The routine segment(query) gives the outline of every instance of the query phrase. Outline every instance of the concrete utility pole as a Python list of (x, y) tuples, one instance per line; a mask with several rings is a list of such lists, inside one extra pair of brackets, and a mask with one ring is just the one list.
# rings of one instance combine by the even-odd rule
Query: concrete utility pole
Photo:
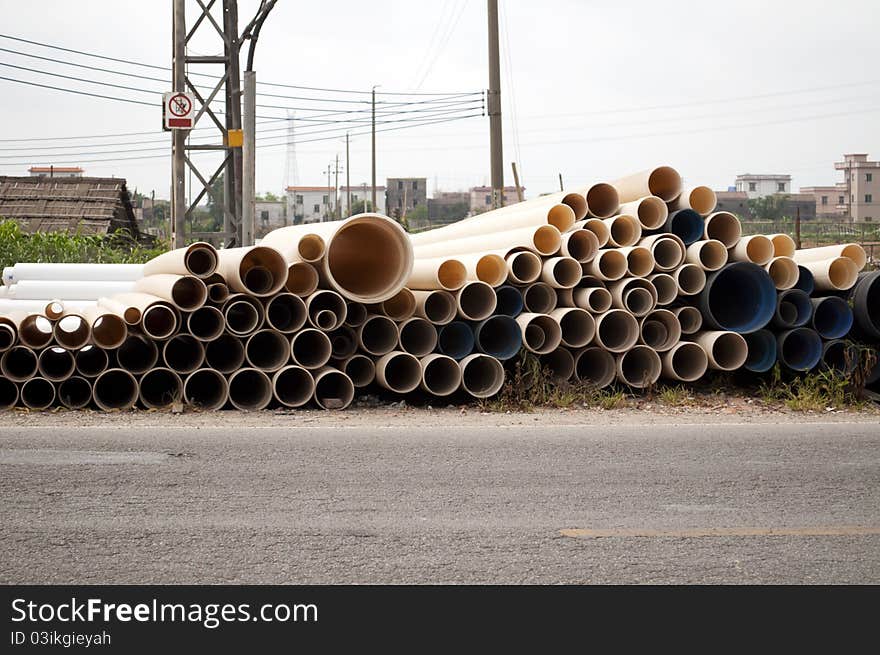
[[(242, 125), (241, 102), (241, 82), (239, 57), (240, 49), (240, 39), (238, 33), (238, 13), (237, 0), (223, 0), (223, 24), (225, 33), (223, 62), (226, 68), (227, 81), (225, 88), (226, 105), (225, 114), (227, 144), (232, 145), (229, 136), (231, 132), (241, 135)], [(243, 241), (242, 210), (242, 173), (243, 159), (240, 141), (237, 146), (229, 149), (227, 157), (228, 162), (224, 179), (226, 204), (227, 210), (224, 214), (224, 229), (226, 233), (234, 235), (235, 245), (252, 245), (252, 241), (248, 244)]]
[(335, 172), (334, 193), (333, 197), (334, 205), (334, 217), (338, 220), (341, 216), (339, 201), (338, 185), (339, 179), (339, 155), (337, 154), (335, 158)]
[(324, 219), (329, 218), (330, 214), (332, 210), (332, 204), (330, 199), (331, 179), (332, 168), (332, 164), (328, 164), (326, 173), (327, 175), (327, 199), (326, 208)]
[(492, 201), (494, 209), (503, 205), (503, 163), (500, 74), (499, 38), (498, 17), (498, 0), (488, 0), (488, 37), (489, 59), (489, 87), (487, 97), (487, 107), (490, 123), (490, 150)]
[[(173, 248), (186, 246), (185, 230), (187, 211), (185, 184), (186, 160), (185, 143), (187, 132), (183, 130), (174, 130), (172, 134), (172, 184), (171, 207), (171, 239)], [(177, 92), (186, 92), (185, 71), (185, 47), (186, 43), (185, 10), (184, 0), (175, 0), (173, 7), (172, 52), (172, 91)]]
[(372, 88), (372, 183), (371, 202), (374, 212), (376, 205), (376, 88), (380, 85), (374, 85)]
[(346, 164), (345, 162), (346, 178), (347, 204), (347, 216), (351, 216), (352, 214), (351, 192), (350, 175), (350, 163), (349, 140), (349, 134), (347, 131), (346, 136)]
[(256, 210), (255, 205), (256, 187), (255, 183), (256, 123), (255, 115), (256, 77), (254, 71), (248, 70), (244, 72), (243, 146), (242, 196), (241, 246), (253, 245), (256, 231)]

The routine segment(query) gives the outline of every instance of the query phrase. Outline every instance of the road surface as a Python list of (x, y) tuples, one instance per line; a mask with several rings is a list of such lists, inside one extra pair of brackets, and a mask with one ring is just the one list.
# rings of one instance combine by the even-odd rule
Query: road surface
[(880, 426), (876, 418), (799, 421), (790, 417), (753, 421), (656, 419), (649, 424), (633, 419), (604, 423), (574, 413), (549, 422), (525, 414), (515, 418), (483, 415), (422, 420), (417, 410), (389, 420), (295, 419), (223, 423), (222, 415), (190, 425), (160, 416), (127, 424), (122, 418), (88, 426), (49, 417), (0, 424), (0, 583), (880, 583)]

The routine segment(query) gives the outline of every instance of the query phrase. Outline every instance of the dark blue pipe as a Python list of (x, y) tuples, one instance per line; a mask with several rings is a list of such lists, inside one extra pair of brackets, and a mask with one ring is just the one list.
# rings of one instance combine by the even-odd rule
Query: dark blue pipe
[(859, 335), (875, 341), (880, 339), (880, 270), (869, 273), (860, 273), (856, 284), (850, 293), (850, 297), (853, 302), (853, 310), (855, 322), (854, 331)]
[(858, 362), (858, 351), (851, 343), (838, 339), (824, 342), (821, 363), (822, 369), (832, 370), (847, 375), (852, 374), (856, 369)]
[(505, 315), (511, 317), (515, 317), (522, 313), (524, 306), (522, 295), (519, 289), (509, 285), (505, 285), (500, 287), (496, 288), (496, 296), (497, 300), (496, 313)]
[(828, 297), (815, 298), (811, 300), (813, 311), (812, 326), (823, 339), (839, 339), (847, 335), (852, 327), (854, 319), (853, 312), (849, 305), (843, 298), (836, 296), (826, 296)]
[(699, 306), (704, 318), (704, 328), (731, 331), (743, 334), (752, 332), (762, 328), (770, 322), (776, 309), (777, 295), (775, 285), (767, 272), (758, 265), (747, 262), (736, 262), (726, 265), (718, 271), (707, 276), (707, 283), (699, 298)]
[(809, 269), (799, 265), (798, 267), (799, 273), (799, 277), (797, 282), (793, 288), (803, 291), (809, 295), (812, 294), (815, 289), (814, 277)]
[(817, 366), (822, 356), (822, 341), (817, 332), (807, 328), (798, 328), (780, 333), (777, 337), (778, 353), (779, 362), (788, 368), (795, 371), (809, 371)]
[(666, 231), (680, 237), (686, 246), (691, 244), (699, 240), (703, 237), (704, 229), (704, 220), (702, 216), (692, 209), (683, 209), (669, 213), (665, 227)]
[(784, 329), (790, 329), (804, 326), (809, 322), (813, 312), (813, 306), (809, 297), (805, 292), (795, 289), (789, 289), (778, 293), (776, 309), (771, 323), (775, 328)]
[(748, 355), (744, 366), (747, 370), (758, 373), (762, 373), (771, 369), (777, 360), (777, 341), (775, 335), (767, 329), (761, 329), (749, 334), (744, 335), (748, 348)]
[(503, 361), (511, 358), (518, 353), (522, 345), (522, 332), (517, 322), (512, 317), (498, 314), (473, 325), (475, 344), (478, 351)]
[(439, 328), (438, 333), (438, 348), (439, 352), (457, 360), (462, 359), (473, 352), (475, 345), (475, 340), (473, 331), (467, 323), (460, 321), (454, 321)]

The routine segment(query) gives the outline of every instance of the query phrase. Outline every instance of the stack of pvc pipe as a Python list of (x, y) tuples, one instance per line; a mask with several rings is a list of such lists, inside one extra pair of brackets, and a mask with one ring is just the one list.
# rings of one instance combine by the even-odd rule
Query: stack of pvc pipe
[(555, 377), (604, 387), (615, 382), (639, 389), (665, 379), (694, 382), (713, 370), (767, 371), (777, 362), (799, 372), (822, 366), (851, 370), (850, 336), (871, 344), (880, 340), (880, 280), (876, 274), (857, 275), (865, 263), (864, 250), (853, 244), (797, 251), (787, 235), (742, 236), (738, 217), (715, 209), (715, 194), (706, 187), (683, 188), (676, 170), (663, 166), (612, 182), (602, 182), (485, 213), (429, 232), (408, 236), (394, 220), (373, 213), (321, 224), (285, 227), (270, 233), (258, 247), (219, 250), (201, 242), (165, 254), (142, 266), (19, 264), (4, 271), (6, 298), (0, 298), (0, 407), (125, 409), (138, 405), (151, 408), (181, 403), (206, 409), (288, 407), (344, 408), (370, 388), (401, 395), (416, 391), (442, 398), (457, 392), (480, 398), (493, 396), (503, 387), (506, 366), (524, 349), (536, 355)]

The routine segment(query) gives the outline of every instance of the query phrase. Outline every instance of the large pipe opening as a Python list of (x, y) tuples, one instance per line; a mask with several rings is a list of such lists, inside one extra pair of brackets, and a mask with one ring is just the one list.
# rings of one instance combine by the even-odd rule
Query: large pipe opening
[(673, 311), (678, 319), (681, 328), (682, 334), (693, 334), (699, 331), (702, 327), (703, 320), (701, 312), (698, 308), (691, 306), (684, 306), (673, 309)]
[(477, 279), (486, 283), (493, 287), (499, 286), (506, 280), (508, 272), (507, 267), (507, 262), (500, 255), (494, 254), (486, 254), (478, 258), (475, 269)]
[(459, 360), (472, 353), (475, 347), (475, 340), (473, 332), (469, 325), (461, 321), (454, 321), (440, 328), (438, 336), (438, 349), (441, 353), (449, 356), (454, 359)]
[(462, 374), (462, 387), (467, 393), (476, 398), (488, 398), (499, 392), (504, 383), (504, 370), (502, 364), (496, 359), (483, 354), (474, 354), (467, 357), (460, 362)]
[(414, 317), (408, 319), (399, 325), (399, 343), (402, 350), (417, 357), (423, 357), (433, 352), (437, 345), (438, 338), (437, 331), (433, 324), (422, 318)]
[(482, 282), (469, 282), (456, 293), (456, 298), (459, 316), (467, 320), (478, 321), (485, 319), (494, 312), (497, 304), (497, 299), (494, 289), (490, 286)]
[(73, 376), (63, 381), (58, 385), (57, 392), (57, 397), (60, 403), (65, 407), (72, 410), (82, 409), (88, 406), (92, 399), (92, 390), (91, 383), (82, 377), (78, 376)]
[(288, 266), (287, 278), (284, 287), (289, 292), (300, 297), (304, 297), (310, 295), (316, 291), (319, 283), (319, 276), (317, 271), (312, 265), (305, 262), (295, 262)]
[(397, 393), (408, 393), (416, 389), (421, 384), (421, 367), (417, 358), (410, 354), (399, 351), (394, 351), (379, 358), (376, 363), (376, 381), (381, 387)]
[(607, 183), (598, 183), (591, 186), (586, 193), (586, 197), (589, 214), (598, 218), (608, 218), (612, 216), (617, 212), (620, 205), (619, 195), (615, 187)]
[(548, 370), (552, 379), (558, 382), (563, 382), (567, 381), (573, 377), (575, 365), (573, 356), (571, 352), (564, 348), (558, 348), (550, 353), (540, 356), (539, 359), (542, 368)]
[(291, 357), (295, 363), (307, 369), (317, 369), (327, 364), (332, 355), (332, 345), (329, 338), (325, 332), (311, 328), (307, 328), (293, 335), (291, 342)]
[(358, 341), (361, 349), (374, 356), (381, 356), (394, 350), (399, 340), (399, 331), (396, 324), (388, 317), (380, 315), (370, 315), (364, 323), (357, 330)]
[(716, 329), (742, 333), (747, 333), (762, 328), (772, 319), (776, 306), (776, 290), (772, 281), (766, 271), (753, 263), (738, 262), (726, 266), (719, 271), (708, 276), (706, 286), (700, 297), (700, 307), (707, 325)]
[(73, 353), (65, 348), (55, 347), (50, 347), (40, 352), (38, 359), (38, 368), (40, 375), (51, 381), (60, 381), (69, 377), (75, 373), (75, 359)]
[(461, 384), (462, 373), (459, 364), (453, 358), (440, 354), (428, 356), (421, 360), (422, 376), (421, 385), (424, 390), (433, 395), (442, 397), (450, 395), (458, 389)]
[(109, 369), (101, 374), (94, 383), (93, 392), (94, 401), (99, 408), (105, 411), (129, 409), (133, 407), (138, 398), (138, 384), (134, 376), (126, 370), (118, 369)]
[(515, 319), (506, 315), (494, 315), (474, 326), (474, 336), (477, 349), (481, 352), (503, 361), (514, 357), (519, 351), (522, 345), (522, 336), (520, 328)]
[(416, 314), (430, 321), (436, 325), (443, 325), (450, 322), (455, 318), (457, 311), (457, 307), (455, 299), (453, 295), (447, 291), (443, 290), (436, 290), (432, 291), (425, 291), (415, 292), (416, 302)]
[(375, 379), (375, 364), (372, 359), (362, 354), (355, 354), (340, 363), (341, 370), (349, 377), (356, 388), (362, 388), (371, 384)]
[(368, 313), (366, 306), (362, 303), (351, 301), (347, 301), (346, 306), (346, 318), (344, 324), (345, 325), (352, 328), (357, 328), (363, 324), (367, 319)]
[(314, 400), (319, 407), (326, 410), (339, 410), (344, 409), (350, 405), (354, 397), (354, 385), (347, 375), (335, 369), (325, 368), (318, 372), (315, 378), (315, 385)]
[(571, 257), (580, 263), (585, 263), (591, 261), (597, 254), (599, 247), (599, 241), (595, 233), (587, 229), (578, 229), (562, 235), (561, 254), (565, 256)]
[(596, 325), (596, 332), (595, 337), (596, 344), (611, 352), (622, 352), (630, 349), (637, 343), (639, 336), (639, 326), (635, 317), (628, 311), (621, 309), (613, 309), (595, 317)]
[(665, 352), (679, 342), (682, 332), (678, 318), (673, 312), (663, 309), (651, 311), (641, 322), (641, 337), (643, 343), (658, 352)]
[(205, 368), (194, 372), (187, 377), (184, 384), (184, 399), (188, 406), (208, 411), (221, 409), (226, 403), (228, 399), (228, 384), (226, 378), (218, 371), (211, 368)]
[(623, 214), (604, 220), (604, 221), (609, 230), (609, 244), (616, 247), (626, 247), (635, 245), (642, 236), (642, 229), (640, 224), (636, 218), (627, 214)]
[(204, 305), (207, 300), (207, 288), (203, 281), (195, 277), (187, 276), (182, 276), (171, 286), (171, 299), (175, 306), (184, 311), (192, 311)]
[(14, 382), (23, 382), (33, 377), (37, 373), (38, 367), (38, 359), (36, 353), (31, 349), (25, 346), (16, 346), (3, 353), (2, 358), (0, 358), (0, 370), (4, 376)]
[(36, 377), (28, 380), (21, 386), (20, 394), (22, 403), (29, 409), (39, 411), (47, 409), (55, 402), (56, 394), (54, 385), (46, 379)]
[(357, 334), (354, 329), (344, 325), (328, 335), (331, 342), (331, 350), (332, 348), (331, 358), (343, 360), (348, 358), (354, 355), (358, 348), (358, 341)]
[(225, 329), (225, 322), (224, 317), (221, 311), (215, 307), (206, 305), (191, 313), (187, 318), (187, 328), (190, 333), (194, 337), (200, 341), (211, 341), (221, 336)]
[(604, 287), (592, 287), (590, 288), (578, 288), (573, 290), (573, 299), (576, 306), (587, 310), (595, 314), (607, 312), (611, 308), (612, 302), (612, 297), (610, 292)]
[(776, 336), (770, 331), (765, 329), (761, 329), (743, 336), (746, 340), (748, 351), (747, 357), (743, 367), (752, 372), (761, 373), (768, 371), (774, 366), (777, 360), (777, 343)]
[(227, 284), (218, 282), (207, 285), (208, 298), (210, 302), (220, 305), (225, 302), (229, 295), (229, 290)]
[(753, 235), (741, 238), (739, 242), (731, 249), (731, 258), (738, 261), (748, 261), (762, 266), (767, 264), (773, 259), (775, 252), (773, 242), (768, 238), (762, 235)]
[(243, 344), (240, 339), (230, 334), (223, 334), (217, 339), (207, 343), (205, 356), (207, 365), (211, 368), (225, 374), (229, 374), (242, 367), (245, 360), (245, 349)]
[(326, 245), (323, 239), (318, 234), (308, 234), (301, 237), (297, 244), (297, 252), (304, 262), (315, 263), (321, 260), (324, 256), (326, 252)]
[(245, 346), (245, 354), (247, 362), (253, 367), (262, 371), (275, 372), (289, 362), (291, 354), (291, 344), (287, 337), (275, 330), (261, 330), (249, 337)]
[(548, 315), (532, 313), (524, 313), (515, 319), (520, 327), (523, 339), (523, 344), (527, 350), (539, 355), (548, 353), (557, 348), (561, 344), (562, 336), (561, 328), (558, 322)]
[(415, 296), (410, 289), (404, 287), (393, 296), (387, 300), (381, 303), (381, 309), (386, 315), (396, 321), (403, 321), (413, 316), (416, 306)]
[(582, 265), (572, 257), (553, 257), (544, 261), (542, 268), (542, 281), (554, 288), (562, 288), (569, 289), (575, 287), (580, 281), (583, 275)]
[(748, 346), (743, 336), (735, 332), (723, 331), (712, 331), (699, 334), (696, 340), (705, 350), (709, 359), (710, 367), (717, 370), (728, 371), (736, 370), (744, 365), (748, 356)]
[(616, 376), (616, 363), (612, 354), (603, 348), (597, 347), (588, 347), (575, 354), (575, 378), (581, 382), (590, 384), (599, 389), (606, 387), (612, 383)]
[(31, 314), (24, 318), (20, 323), (18, 327), (18, 334), (20, 343), (25, 346), (35, 349), (40, 349), (46, 346), (52, 341), (53, 335), (53, 325), (46, 317), (38, 314)]
[(329, 290), (320, 290), (308, 297), (305, 302), (310, 324), (319, 329), (327, 331), (331, 331), (341, 326), (345, 321), (347, 309), (346, 301), (340, 294)]
[(0, 411), (11, 409), (17, 404), (19, 397), (19, 393), (18, 386), (12, 381), (4, 377), (0, 377)]
[(315, 383), (310, 371), (298, 366), (286, 366), (275, 373), (272, 381), (274, 395), (277, 401), (285, 406), (294, 408), (303, 406), (311, 400), (315, 391)]
[(561, 342), (564, 346), (577, 349), (585, 346), (592, 341), (595, 335), (595, 321), (592, 315), (582, 308), (557, 308), (549, 315), (558, 322), (561, 332)]
[(465, 283), (467, 279), (467, 270), (463, 263), (455, 259), (447, 259), (441, 263), (437, 272), (438, 280), (441, 287), (446, 290), (456, 290), (462, 287)]
[(116, 351), (117, 361), (119, 367), (136, 375), (142, 374), (153, 367), (158, 360), (159, 352), (155, 342), (140, 335), (130, 334), (125, 341)]
[(670, 213), (666, 223), (666, 230), (671, 233), (679, 237), (686, 247), (702, 239), (704, 230), (704, 221), (702, 216), (697, 212), (692, 209), (683, 209)]
[(646, 277), (654, 270), (655, 262), (654, 258), (650, 249), (642, 246), (633, 246), (623, 250), (627, 260), (627, 274), (634, 277)]
[(88, 323), (82, 316), (71, 314), (61, 318), (54, 326), (53, 335), (59, 346), (72, 350), (79, 349), (88, 343), (91, 335), (90, 327)]
[(515, 317), (523, 311), (524, 305), (521, 291), (516, 287), (505, 285), (495, 289), (497, 301), (496, 306), (496, 313), (511, 317)]
[(686, 254), (686, 249), (683, 241), (673, 235), (663, 235), (653, 240), (650, 246), (650, 252), (656, 265), (657, 270), (663, 272), (671, 271), (681, 266), (684, 261)]
[(687, 249), (686, 254), (686, 260), (690, 263), (700, 266), (705, 271), (715, 271), (720, 269), (727, 264), (728, 258), (728, 252), (724, 244), (716, 240), (705, 240), (692, 243)]
[(671, 275), (664, 273), (658, 273), (647, 277), (655, 289), (657, 294), (657, 304), (662, 306), (667, 305), (675, 301), (678, 295), (678, 286), (675, 279)]
[(772, 322), (775, 327), (789, 329), (806, 325), (810, 320), (813, 310), (813, 306), (808, 295), (795, 289), (789, 289), (778, 294), (776, 310)]
[(680, 194), (682, 189), (682, 184), (680, 175), (674, 168), (667, 166), (662, 166), (654, 169), (650, 172), (648, 179), (648, 185), (651, 195), (659, 197), (665, 202), (671, 202), (677, 198)]
[(179, 334), (165, 343), (163, 350), (163, 359), (166, 365), (177, 373), (186, 374), (193, 372), (201, 366), (205, 358), (205, 348), (202, 342), (189, 335)]
[(740, 221), (734, 214), (724, 211), (720, 211), (709, 215), (705, 220), (704, 235), (706, 239), (720, 241), (727, 248), (732, 248), (737, 245), (742, 235), (742, 230)]
[[(255, 246), (244, 249), (237, 249), (223, 250), (219, 252), (222, 272), (232, 288), (240, 292), (247, 292), (255, 296), (262, 297), (273, 295), (282, 289), (288, 281), (290, 268), (281, 253), (273, 248), (262, 246)], [(228, 261), (224, 267), (224, 259)]]
[(273, 329), (286, 334), (290, 334), (302, 328), (307, 320), (307, 312), (305, 304), (300, 297), (290, 293), (282, 293), (273, 297), (266, 303), (265, 314), (266, 323)]
[(518, 251), (507, 256), (508, 269), (508, 277), (510, 281), (516, 284), (528, 284), (534, 282), (540, 277), (542, 270), (542, 260), (538, 255), (530, 251)]
[(665, 202), (661, 199), (655, 196), (647, 196), (638, 200), (623, 204), (620, 209), (621, 213), (628, 214), (634, 213), (643, 230), (655, 230), (661, 228), (665, 223), (668, 217), (668, 208)]
[(717, 197), (715, 192), (710, 188), (706, 186), (697, 186), (685, 191), (687, 195), (686, 201), (690, 208), (702, 216), (708, 215), (715, 210), (717, 203)]
[(858, 349), (851, 344), (841, 340), (837, 339), (828, 341), (823, 344), (823, 348), (821, 362), (821, 369), (834, 371), (845, 376), (851, 375), (857, 367), (859, 362), (859, 356)]
[(706, 273), (700, 266), (688, 263), (683, 265), (672, 273), (676, 284), (678, 294), (685, 296), (693, 296), (698, 294), (705, 288), (706, 280)]
[(102, 348), (111, 349), (117, 348), (125, 339), (128, 333), (128, 328), (125, 321), (118, 315), (107, 313), (102, 313), (97, 315), (91, 327), (91, 335), (92, 339), (96, 345)]
[(75, 357), (76, 372), (81, 376), (88, 378), (95, 378), (109, 367), (109, 359), (108, 352), (101, 348), (90, 345), (76, 352)]
[(587, 272), (603, 281), (614, 281), (623, 278), (626, 274), (628, 266), (628, 262), (626, 256), (618, 250), (612, 249), (607, 249), (603, 250), (599, 250), (595, 258), (587, 264)]
[(217, 268), (218, 262), (216, 251), (210, 244), (204, 243), (197, 243), (191, 245), (187, 250), (184, 257), (184, 262), (186, 270), (196, 277), (203, 278), (209, 277), (214, 274)]
[(4, 352), (13, 346), (17, 339), (17, 332), (13, 326), (5, 324), (0, 324), (0, 352)]
[(698, 344), (690, 342), (679, 342), (661, 356), (663, 376), (675, 380), (687, 382), (693, 382), (699, 379), (706, 373), (708, 366), (708, 358), (702, 347)]
[(261, 303), (257, 300), (241, 294), (231, 296), (223, 310), (226, 323), (226, 327), (229, 332), (237, 336), (248, 336), (260, 328), (264, 320), (264, 309)]
[(590, 218), (577, 225), (593, 233), (596, 237), (598, 244), (598, 248), (605, 248), (610, 240), (610, 231), (603, 219), (595, 218)]
[(532, 245), (539, 254), (545, 256), (549, 256), (558, 251), (561, 245), (561, 231), (551, 225), (545, 225), (536, 229), (533, 234), (532, 241)]
[(258, 411), (267, 407), (273, 398), (272, 384), (265, 372), (250, 368), (243, 368), (229, 376), (229, 401), (235, 408), (245, 411)]
[(154, 339), (158, 340), (162, 340), (166, 339), (172, 335), (178, 330), (179, 324), (177, 313), (169, 306), (161, 303), (157, 303), (150, 306), (142, 311), (140, 325), (144, 333)]
[(660, 358), (657, 352), (647, 346), (637, 345), (627, 352), (619, 355), (617, 359), (618, 379), (629, 386), (636, 388), (643, 388), (653, 385), (659, 378), (662, 366)]
[(777, 335), (779, 361), (789, 369), (800, 372), (809, 371), (817, 366), (822, 356), (822, 340), (815, 331), (807, 328), (796, 328)]
[(140, 401), (146, 409), (163, 408), (180, 402), (183, 396), (183, 382), (177, 373), (167, 368), (154, 368), (143, 375), (140, 381), (139, 392)]
[(536, 282), (522, 290), (522, 294), (524, 307), (527, 312), (543, 314), (547, 314), (555, 308), (557, 301), (557, 296), (553, 288), (546, 284), (541, 282)]

